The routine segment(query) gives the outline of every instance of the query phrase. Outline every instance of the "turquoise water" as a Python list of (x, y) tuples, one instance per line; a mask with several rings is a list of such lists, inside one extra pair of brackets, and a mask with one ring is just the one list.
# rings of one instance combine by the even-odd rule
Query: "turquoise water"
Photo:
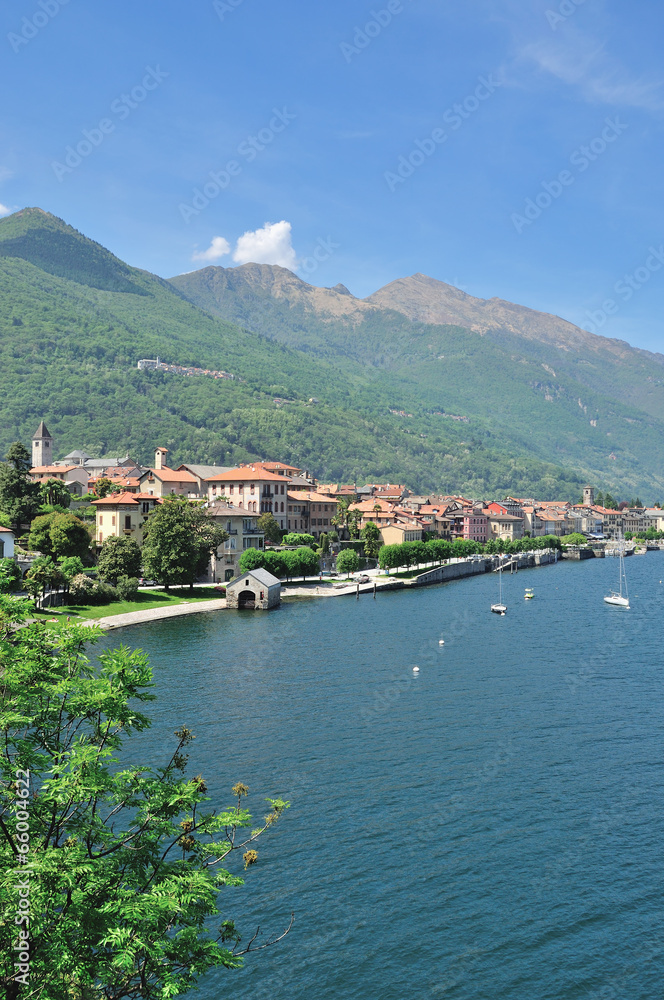
[[(505, 619), (488, 612), (497, 596), (497, 577), (490, 575), (423, 590), (287, 604), (276, 612), (202, 615), (115, 632), (104, 644), (141, 646), (150, 654), (157, 682), (153, 730), (136, 742), (138, 756), (165, 757), (173, 730), (184, 723), (198, 734), (190, 752), (193, 773), (202, 772), (219, 803), (237, 779), (251, 786), (250, 806), (261, 816), (263, 795), (284, 796), (294, 803), (282, 823), (264, 842), (244, 888), (229, 890), (223, 907), (249, 937), (257, 925), (277, 933), (294, 910), (295, 926), (282, 944), (249, 958), (245, 971), (208, 975), (198, 995), (207, 1000), (361, 1000), (402, 1000), (445, 997), (457, 1000), (573, 1000), (577, 998), (643, 1000), (662, 997), (664, 976), (662, 925), (664, 805), (662, 626), (664, 554), (653, 553), (626, 561), (633, 610), (626, 612), (601, 602), (619, 569), (614, 559), (567, 563), (504, 577)], [(524, 587), (535, 587), (535, 601), (523, 601)]]

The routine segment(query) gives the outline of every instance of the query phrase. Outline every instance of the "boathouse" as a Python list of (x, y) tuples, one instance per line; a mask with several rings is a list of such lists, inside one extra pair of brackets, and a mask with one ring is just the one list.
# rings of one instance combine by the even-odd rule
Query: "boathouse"
[(248, 572), (227, 584), (226, 591), (227, 608), (266, 610), (279, 606), (281, 599), (281, 585), (279, 580), (265, 569), (259, 568)]

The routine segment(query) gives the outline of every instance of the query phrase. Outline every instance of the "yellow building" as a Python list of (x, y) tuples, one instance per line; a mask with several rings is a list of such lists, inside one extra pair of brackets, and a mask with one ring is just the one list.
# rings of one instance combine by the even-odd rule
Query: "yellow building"
[(140, 547), (143, 543), (143, 527), (147, 516), (161, 500), (153, 495), (142, 493), (137, 494), (124, 492), (92, 502), (96, 509), (96, 525), (95, 540), (100, 547), (108, 537), (133, 537)]

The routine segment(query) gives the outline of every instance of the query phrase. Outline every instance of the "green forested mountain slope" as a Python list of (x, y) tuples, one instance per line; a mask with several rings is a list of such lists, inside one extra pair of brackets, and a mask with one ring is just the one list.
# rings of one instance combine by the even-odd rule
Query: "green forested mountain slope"
[[(210, 267), (170, 280), (184, 295), (213, 314), (242, 322), (250, 328), (283, 344), (354, 369), (359, 365), (393, 401), (391, 407), (423, 415), (435, 409), (469, 417), (492, 431), (491, 443), (507, 444), (517, 455), (523, 452), (584, 471), (596, 481), (620, 484), (623, 490), (660, 494), (664, 485), (664, 372), (662, 357), (584, 332), (561, 320), (514, 306), (509, 313), (509, 329), (497, 326), (510, 304), (499, 303), (481, 330), (413, 321), (404, 314), (404, 301), (397, 297), (398, 310), (377, 307), (375, 299), (357, 300), (344, 290), (313, 288), (282, 268), (248, 265), (231, 269)], [(453, 311), (478, 321), (476, 301), (454, 289)], [(421, 291), (441, 282), (415, 282), (420, 312), (424, 312)], [(526, 325), (523, 334), (515, 332), (519, 316)], [(397, 283), (401, 294), (410, 279)]]
[[(166, 445), (172, 464), (188, 460), (227, 464), (258, 458), (279, 458), (310, 469), (326, 480), (400, 480), (419, 490), (463, 490), (479, 495), (512, 492), (576, 498), (582, 479), (656, 500), (663, 494), (661, 431), (658, 421), (586, 392), (588, 413), (581, 412), (571, 383), (552, 393), (538, 359), (515, 360), (486, 338), (474, 338), (459, 328), (411, 324), (402, 314), (373, 310), (356, 325), (335, 319), (348, 350), (328, 341), (330, 325), (317, 326), (318, 345), (303, 342), (301, 351), (202, 312), (167, 281), (128, 266), (54, 217), (32, 208), (0, 221), (0, 454), (17, 437), (27, 441), (43, 416), (56, 440), (56, 456), (80, 446), (92, 454), (129, 453), (141, 462), (151, 461), (155, 445)], [(228, 370), (238, 377), (233, 382), (136, 370), (137, 359), (158, 355), (169, 362)], [(591, 412), (613, 406), (622, 430), (611, 443), (617, 459), (606, 459), (606, 446), (592, 448), (583, 435)], [(263, 309), (265, 327), (274, 319), (270, 302), (247, 298), (248, 320)], [(301, 307), (302, 341), (308, 339), (312, 320)], [(539, 365), (541, 388), (530, 385)], [(452, 421), (448, 414), (467, 415), (468, 422)], [(389, 410), (403, 410), (413, 416), (397, 416)], [(292, 402), (275, 405), (275, 396)]]

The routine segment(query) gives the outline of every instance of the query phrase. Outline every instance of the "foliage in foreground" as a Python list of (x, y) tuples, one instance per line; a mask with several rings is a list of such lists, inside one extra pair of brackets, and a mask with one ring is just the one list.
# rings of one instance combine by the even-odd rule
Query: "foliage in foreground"
[[(145, 654), (124, 648), (103, 652), (94, 666), (84, 655), (84, 647), (99, 634), (70, 623), (55, 635), (39, 623), (26, 624), (31, 602), (0, 595), (0, 727), (4, 736), (0, 772), (0, 993), (10, 999), (21, 996), (52, 1000), (165, 1000), (190, 990), (202, 974), (214, 967), (238, 968), (255, 939), (244, 946), (232, 921), (220, 919), (219, 891), (243, 882), (222, 865), (232, 852), (243, 851), (245, 869), (258, 859), (252, 843), (279, 818), (288, 803), (269, 799), (269, 812), (257, 829), (250, 830), (251, 817), (241, 803), (248, 790), (242, 783), (234, 786), (235, 805), (218, 812), (210, 807), (203, 776), (187, 777), (187, 749), (194, 735), (184, 726), (175, 733), (174, 750), (164, 766), (128, 763), (123, 747), (131, 733), (144, 731), (151, 723), (141, 709), (151, 700), (152, 675)], [(21, 963), (15, 968), (15, 946), (25, 934), (29, 938), (30, 982), (20, 981)]]

